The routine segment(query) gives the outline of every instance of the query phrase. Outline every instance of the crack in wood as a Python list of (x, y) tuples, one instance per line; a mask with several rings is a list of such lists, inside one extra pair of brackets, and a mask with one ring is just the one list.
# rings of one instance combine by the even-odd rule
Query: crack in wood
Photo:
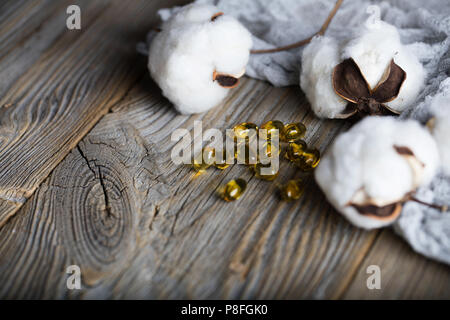
[[(105, 210), (108, 218), (109, 218), (113, 217), (117, 219), (118, 217), (112, 212), (112, 208), (110, 204), (110, 201), (107, 189), (104, 180), (105, 179), (101, 169), (102, 165), (97, 165), (95, 160), (92, 161), (97, 169), (98, 169), (98, 175), (97, 173), (90, 164), (90, 162), (86, 155), (84, 153), (79, 144), (76, 147), (79, 152), (79, 153), (84, 160), (91, 172), (94, 174), (94, 178), (99, 180), (100, 185), (102, 190), (105, 206), (104, 210)], [(123, 192), (119, 190), (120, 194), (121, 193)], [(125, 188), (121, 189), (124, 190)]]

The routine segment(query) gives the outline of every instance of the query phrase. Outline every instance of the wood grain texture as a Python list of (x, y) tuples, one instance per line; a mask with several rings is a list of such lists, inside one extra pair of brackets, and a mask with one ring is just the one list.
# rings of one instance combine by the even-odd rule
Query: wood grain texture
[(0, 158), (0, 227), (26, 201), (51, 171), (106, 112), (124, 96), (145, 70), (136, 66), (135, 60), (139, 58), (135, 49), (136, 43), (143, 38), (155, 20), (158, 2), (140, 1), (117, 1), (103, 12), (98, 7), (86, 9), (94, 19), (92, 25), (84, 26), (82, 34), (68, 30), (40, 55), (32, 67), (17, 80), (0, 99), (0, 140), (1, 149)]
[[(45, 203), (48, 216), (53, 216), (40, 231), (45, 234), (56, 234), (60, 247), (42, 244), (43, 255), (55, 257), (51, 264), (62, 269), (33, 272), (37, 260), (24, 259), (13, 270), (0, 263), (0, 279), (4, 284), (1, 294), (7, 297), (138, 298), (333, 298), (346, 287), (376, 236), (376, 232), (366, 232), (352, 227), (329, 206), (310, 175), (304, 175), (308, 192), (302, 200), (292, 203), (280, 202), (276, 184), (256, 179), (246, 166), (235, 165), (224, 171), (212, 169), (197, 178), (191, 167), (174, 165), (170, 159), (170, 152), (175, 143), (170, 140), (171, 131), (179, 127), (192, 130), (194, 120), (203, 120), (204, 130), (210, 127), (225, 129), (231, 125), (246, 120), (260, 122), (275, 118), (285, 121), (303, 121), (308, 127), (307, 142), (323, 150), (337, 133), (348, 126), (347, 122), (320, 121), (311, 114), (304, 97), (297, 88), (274, 88), (263, 82), (245, 79), (223, 105), (204, 114), (189, 117), (177, 114), (160, 94), (155, 85), (146, 77), (118, 104), (95, 127), (57, 168), (24, 208), (0, 231), (0, 242), (9, 244), (0, 248), (0, 257), (8, 258), (8, 250), (17, 240), (12, 240), (12, 229), (22, 229), (22, 238), (31, 233), (33, 214)], [(226, 203), (217, 196), (215, 189), (236, 176), (248, 180), (248, 189), (242, 198), (234, 203)], [(74, 293), (64, 291), (64, 265), (70, 262), (82, 268), (84, 290)], [(278, 183), (302, 175), (286, 161), (282, 161)], [(9, 273), (17, 269), (31, 270), (20, 288), (15, 276)], [(54, 282), (37, 286), (30, 278), (37, 275)], [(29, 251), (38, 244), (21, 239), (21, 243), (29, 243)]]
[[(393, 231), (387, 229), (382, 231), (381, 235), (372, 249), (364, 259), (360, 269), (343, 297), (346, 299), (450, 299), (450, 267), (446, 265), (431, 261), (416, 253), (399, 237), (395, 235)], [(368, 290), (366, 284), (367, 278), (370, 276), (366, 272), (368, 266), (375, 265), (380, 266), (381, 274), (381, 290), (376, 289)]]
[[(6, 93), (9, 89), (41, 56), (60, 37), (65, 36), (73, 41), (87, 30), (97, 16), (105, 10), (108, 4), (106, 0), (90, 1), (85, 0), (73, 1), (30, 0), (26, 1), (12, 1), (12, 3), (7, 2), (0, 11), (0, 96)], [(73, 31), (69, 32), (66, 26), (66, 9), (69, 4), (76, 4), (83, 8), (82, 23), (82, 29), (78, 31)]]

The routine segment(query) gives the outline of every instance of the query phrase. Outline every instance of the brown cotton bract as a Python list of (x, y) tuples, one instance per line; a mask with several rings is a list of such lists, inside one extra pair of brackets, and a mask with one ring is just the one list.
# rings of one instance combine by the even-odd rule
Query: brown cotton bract
[(238, 86), (239, 82), (239, 78), (226, 74), (219, 73), (215, 71), (213, 73), (213, 81), (217, 81), (219, 85), (225, 88), (234, 88)]
[(360, 69), (353, 58), (348, 58), (336, 66), (333, 71), (332, 80), (333, 88), (337, 95), (349, 102), (346, 108), (341, 114), (339, 118), (347, 118), (356, 114), (363, 116), (368, 115), (395, 115), (399, 114), (384, 104), (393, 100), (397, 97), (406, 78), (406, 72), (400, 67), (392, 59), (383, 76), (374, 89), (370, 87)]

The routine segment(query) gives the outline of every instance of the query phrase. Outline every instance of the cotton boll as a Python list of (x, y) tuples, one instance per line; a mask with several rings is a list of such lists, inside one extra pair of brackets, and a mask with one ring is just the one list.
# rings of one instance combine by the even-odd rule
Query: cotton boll
[[(356, 226), (369, 229), (385, 226), (393, 222), (400, 212), (402, 204), (409, 193), (414, 191), (420, 186), (428, 184), (436, 173), (439, 163), (439, 153), (433, 137), (418, 122), (411, 120), (403, 121), (390, 117), (374, 117), (367, 117), (353, 127), (349, 131), (338, 136), (333, 144), (323, 157), (315, 172), (316, 180), (332, 205)], [(373, 206), (389, 208), (389, 214), (381, 215), (380, 211), (373, 210)]]
[(407, 76), (397, 97), (393, 100), (386, 103), (388, 107), (400, 113), (415, 102), (420, 92), (424, 85), (426, 74), (424, 67), (412, 53), (402, 47), (394, 57), (394, 61), (406, 72)]
[(249, 58), (249, 51), (252, 45), (250, 34), (244, 29), (248, 38), (244, 39), (240, 39), (244, 27), (232, 17), (228, 16), (224, 16), (214, 22), (210, 28), (211, 53), (213, 53), (214, 61), (217, 70), (223, 73), (227, 73), (233, 75), (239, 75), (244, 70)]
[[(411, 173), (411, 168), (407, 165), (405, 165), (405, 161), (392, 161), (393, 158), (397, 158), (398, 154), (393, 147), (385, 148), (384, 143), (373, 143), (373, 145), (364, 145), (362, 152), (364, 155), (362, 160), (364, 168), (371, 168), (371, 170), (362, 170), (362, 182), (367, 193), (372, 199), (379, 199), (377, 204), (381, 206), (398, 201), (408, 192), (412, 189), (413, 183), (413, 176)], [(378, 151), (385, 149), (382, 154)], [(387, 185), (386, 181), (392, 182)], [(385, 168), (389, 168), (387, 171)]]
[(393, 26), (387, 23), (380, 21), (373, 25), (363, 26), (360, 32), (354, 39), (350, 40), (343, 50), (341, 59), (349, 58), (353, 58), (361, 70), (362, 73), (369, 84), (373, 88), (377, 85), (390, 61), (399, 50), (402, 47), (397, 29)]
[(334, 92), (331, 81), (331, 74), (333, 69), (339, 62), (339, 54), (337, 42), (333, 39), (323, 36), (314, 38), (311, 42), (304, 50), (302, 54), (302, 70), (300, 78), (300, 84), (302, 89), (305, 93), (317, 116), (328, 118), (334, 118), (344, 110), (347, 104), (345, 100), (341, 98)]
[(446, 175), (450, 175), (450, 96), (442, 95), (435, 98), (434, 99), (431, 106), (432, 112), (434, 113), (434, 117), (431, 122), (432, 122), (431, 130), (434, 137), (436, 141), (439, 151), (441, 161), (441, 165), (443, 170)]
[(366, 25), (358, 36), (347, 44), (343, 50), (342, 59), (351, 57), (355, 60), (364, 76), (371, 88), (375, 88), (379, 82), (391, 60), (391, 59), (405, 71), (407, 75), (406, 79), (402, 86), (398, 96), (392, 101), (385, 104), (396, 112), (401, 112), (415, 101), (423, 85), (425, 76), (425, 71), (422, 65), (414, 55), (401, 43), (398, 31), (394, 26), (382, 21), (378, 21), (373, 25)]
[(220, 75), (232, 77), (235, 81), (244, 74), (252, 42), (250, 33), (233, 17), (222, 15), (212, 18), (221, 11), (216, 6), (191, 4), (182, 8), (161, 26), (161, 31), (155, 36), (150, 45), (148, 66), (152, 77), (160, 87), (164, 96), (170, 100), (178, 111), (184, 114), (198, 113), (208, 110), (217, 105), (225, 98), (232, 86), (218, 81)]

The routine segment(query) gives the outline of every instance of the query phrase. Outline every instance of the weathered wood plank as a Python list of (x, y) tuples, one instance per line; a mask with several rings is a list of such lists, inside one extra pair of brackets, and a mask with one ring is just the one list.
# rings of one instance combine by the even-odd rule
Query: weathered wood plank
[[(2, 283), (0, 290), (0, 296), (11, 298), (60, 298), (78, 296), (80, 292), (67, 290), (65, 269), (70, 265), (77, 264), (82, 268), (84, 286), (96, 286), (104, 275), (115, 275), (118, 270), (122, 270), (138, 251), (139, 242), (139, 227), (147, 229), (147, 224), (138, 226), (143, 211), (152, 210), (151, 204), (141, 200), (150, 192), (155, 201), (158, 194), (163, 194), (164, 183), (158, 183), (158, 173), (154, 169), (151, 159), (147, 158), (149, 147), (139, 140), (132, 144), (135, 131), (124, 123), (112, 136), (110, 132), (97, 132), (102, 136), (102, 140), (98, 142), (98, 136), (94, 134), (85, 139), (76, 149), (71, 152), (39, 189), (38, 193), (24, 206), (25, 214), (19, 214), (2, 228), (0, 268)], [(147, 183), (145, 189), (140, 190), (139, 184), (141, 179)], [(141, 192), (127, 192), (136, 185)], [(112, 167), (109, 161), (113, 161), (121, 167)], [(91, 157), (101, 152), (102, 158)]]
[[(259, 123), (274, 118), (284, 121), (302, 120), (308, 127), (307, 141), (323, 150), (335, 134), (349, 125), (343, 122), (320, 121), (311, 114), (304, 97), (297, 88), (274, 88), (263, 82), (245, 79), (222, 106), (203, 114), (189, 117), (177, 114), (146, 76), (146, 80), (140, 83), (108, 113), (57, 168), (39, 191), (0, 232), (0, 260), (5, 259), (17, 240), (12, 239), (11, 228), (21, 229), (21, 243), (35, 225), (32, 212), (39, 211), (40, 203), (48, 203), (47, 214), (57, 218), (39, 229), (44, 233), (58, 234), (58, 248), (39, 243), (29, 244), (29, 248), (39, 246), (42, 255), (56, 256), (60, 259), (50, 264), (61, 266), (69, 261), (82, 267), (84, 289), (80, 292), (64, 293), (64, 282), (49, 283), (38, 291), (33, 277), (65, 279), (64, 269), (36, 270), (34, 264), (39, 261), (24, 258), (14, 267), (30, 271), (19, 290), (16, 278), (8, 266), (0, 263), (0, 279), (5, 287), (0, 296), (21, 297), (158, 298), (330, 298), (347, 286), (375, 237), (376, 232), (364, 232), (349, 225), (327, 204), (310, 175), (305, 177), (308, 191), (301, 201), (288, 204), (280, 201), (275, 184), (255, 179), (246, 166), (236, 165), (224, 171), (211, 170), (197, 178), (190, 167), (173, 165), (169, 157), (175, 142), (170, 141), (170, 133), (177, 127), (192, 129), (195, 120), (203, 120), (204, 130), (210, 127), (225, 129), (235, 123), (247, 120)], [(216, 196), (215, 190), (226, 181), (237, 176), (249, 181), (247, 193), (236, 203), (226, 203)], [(283, 160), (278, 181), (282, 182), (300, 174)], [(55, 249), (59, 254), (50, 254)]]
[[(0, 259), (0, 272), (4, 274), (0, 277), (4, 282), (0, 288), (0, 296), (12, 298), (27, 297), (46, 297), (49, 289), (55, 293), (51, 296), (65, 297), (66, 292), (65, 279), (62, 275), (66, 266), (70, 265), (65, 249), (61, 244), (61, 239), (55, 228), (57, 213), (49, 208), (52, 204), (49, 199), (37, 195), (25, 204), (23, 209), (27, 211), (27, 215), (19, 215), (13, 219), (0, 230), (2, 234), (1, 247), (2, 255)], [(48, 184), (44, 182), (37, 193), (44, 194), (48, 191)], [(13, 287), (11, 281), (15, 282)], [(29, 279), (32, 274), (32, 280)]]
[[(46, 0), (42, 1), (37, 0), (33, 1), (25, 1), (3, 1), (0, 10), (0, 58), (2, 58), (10, 52), (14, 48), (21, 45), (39, 29), (41, 28), (42, 24), (65, 6), (69, 2), (65, 1), (60, 1), (58, 2)], [(64, 8), (61, 12), (65, 12)], [(65, 18), (63, 14), (63, 19)]]
[[(0, 167), (0, 184), (13, 178), (11, 184), (0, 186), (0, 214), (17, 213), (0, 230), (0, 298), (375, 298), (448, 298), (449, 270), (414, 253), (388, 230), (365, 232), (351, 226), (329, 206), (311, 176), (300, 173), (283, 160), (277, 184), (298, 176), (305, 178), (307, 192), (300, 201), (289, 203), (280, 202), (275, 183), (257, 180), (245, 166), (235, 165), (224, 171), (212, 170), (197, 177), (189, 166), (175, 166), (169, 158), (174, 143), (169, 134), (178, 127), (192, 129), (195, 120), (203, 120), (203, 127), (225, 129), (241, 121), (253, 121), (259, 124), (269, 119), (304, 122), (308, 128), (306, 140), (323, 151), (337, 133), (350, 125), (342, 121), (322, 121), (313, 116), (303, 95), (298, 88), (274, 88), (260, 81), (245, 79), (222, 106), (201, 115), (183, 116), (176, 113), (148, 78), (145, 58), (135, 56), (134, 46), (153, 22), (156, 7), (170, 5), (166, 3), (145, 3), (132, 1), (133, 8), (115, 2), (105, 13), (92, 14), (91, 25), (83, 34), (57, 36), (41, 48), (46, 53), (26, 65), (26, 57), (23, 66), (33, 66), (6, 94), (16, 102), (11, 108), (0, 110), (0, 145), (8, 148), (0, 152), (0, 165), (8, 166), (7, 170)], [(236, 203), (226, 203), (217, 197), (215, 190), (227, 180), (241, 176), (250, 183), (244, 196)], [(383, 290), (376, 292), (367, 290), (365, 269), (371, 263), (382, 267)], [(82, 269), (83, 290), (67, 290), (65, 268), (74, 263)], [(25, 41), (34, 41), (34, 34), (24, 35)], [(126, 28), (115, 20), (119, 12), (121, 24), (133, 24)], [(108, 109), (112, 111), (95, 124)], [(144, 81), (134, 83), (144, 73)], [(93, 130), (78, 143), (93, 125)]]
[(146, 70), (141, 67), (136, 67), (136, 60), (140, 59), (135, 50), (136, 43), (145, 37), (145, 33), (156, 22), (156, 9), (167, 4), (162, 2), (136, 1), (116, 1), (104, 12), (78, 37), (68, 31), (40, 56), (31, 69), (20, 77), (0, 99), (0, 106), (9, 106), (0, 108), (0, 142), (1, 146), (0, 161), (0, 227), (25, 202), (51, 171), (105, 113), (125, 95), (129, 89)]
[[(104, 0), (94, 1), (80, 0), (75, 2), (66, 0), (62, 1), (38, 1), (17, 1), (12, 3), (8, 3), (4, 6), (4, 10), (0, 10), (0, 96), (6, 93), (18, 78), (28, 70), (39, 58), (44, 51), (50, 47), (57, 38), (64, 34), (68, 37), (72, 37), (73, 41), (83, 33), (96, 18), (108, 6), (108, 1)], [(83, 8), (82, 23), (83, 28), (75, 32), (68, 32), (65, 21), (67, 17), (66, 9), (69, 4), (76, 4)]]
[[(401, 239), (391, 230), (386, 229), (382, 231), (380, 236), (373, 248), (365, 258), (349, 287), (343, 296), (346, 299), (450, 299), (450, 267), (427, 259), (416, 253)], [(381, 290), (374, 289), (370, 290), (366, 286), (367, 278), (371, 275), (366, 273), (367, 267), (371, 265), (376, 265), (380, 267), (381, 273)]]

